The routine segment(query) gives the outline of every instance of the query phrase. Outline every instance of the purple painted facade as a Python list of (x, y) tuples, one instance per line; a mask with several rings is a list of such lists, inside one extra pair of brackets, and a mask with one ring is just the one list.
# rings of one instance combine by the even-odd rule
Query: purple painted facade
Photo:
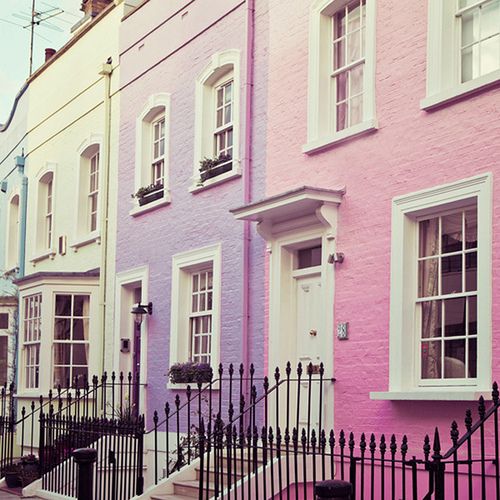
[[(247, 81), (246, 59), (247, 47), (246, 25), (249, 13), (245, 2), (229, 0), (166, 3), (161, 0), (151, 0), (139, 8), (122, 22), (121, 59), (121, 112), (118, 193), (118, 228), (116, 262), (118, 275), (141, 266), (148, 267), (148, 291), (145, 299), (154, 303), (154, 314), (147, 319), (147, 353), (143, 354), (142, 361), (147, 363), (147, 400), (145, 410), (161, 409), (167, 397), (172, 293), (172, 255), (220, 243), (222, 250), (220, 340), (220, 361), (235, 364), (263, 358), (263, 315), (264, 273), (263, 242), (249, 225), (248, 259), (251, 269), (246, 286), (244, 263), (244, 225), (234, 219), (229, 209), (247, 202), (245, 198), (263, 197), (265, 152), (265, 131), (263, 122), (253, 130), (251, 160), (245, 152)], [(196, 192), (191, 192), (194, 161), (195, 121), (195, 82), (214, 54), (236, 48), (240, 53), (240, 113), (239, 154), (242, 175)], [(165, 167), (168, 171), (170, 203), (132, 217), (131, 193), (135, 191), (136, 122), (150, 96), (159, 93), (170, 93), (170, 116), (166, 116), (168, 151)], [(259, 83), (251, 96), (254, 115), (261, 119), (265, 116), (264, 87)], [(249, 314), (251, 318), (247, 327), (251, 337), (248, 347), (244, 345), (244, 286), (250, 289)], [(257, 63), (256, 77), (261, 82), (266, 81), (265, 62)], [(256, 43), (255, 56), (258, 60), (265, 49), (264, 38)], [(131, 367), (122, 361), (127, 355), (120, 354), (120, 360), (115, 356), (115, 367)], [(252, 169), (249, 177), (245, 165)]]

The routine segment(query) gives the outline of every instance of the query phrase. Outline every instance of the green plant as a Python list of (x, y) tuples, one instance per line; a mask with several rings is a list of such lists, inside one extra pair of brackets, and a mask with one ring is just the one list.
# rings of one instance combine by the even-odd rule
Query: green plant
[(210, 365), (205, 363), (195, 363), (190, 361), (183, 363), (177, 363), (171, 366), (168, 372), (168, 374), (171, 383), (206, 383), (211, 381), (213, 375), (213, 371)]
[(232, 159), (231, 155), (221, 154), (217, 157), (213, 158), (209, 158), (205, 157), (204, 159), (200, 161), (200, 169), (199, 169), (201, 173), (208, 171), (216, 167), (222, 163), (229, 161)]
[(108, 405), (111, 410), (111, 413), (114, 419), (121, 423), (130, 423), (136, 421), (136, 417), (135, 404), (131, 404), (127, 395), (122, 404), (114, 407), (109, 402)]
[(154, 183), (147, 186), (139, 188), (137, 192), (131, 195), (132, 198), (135, 198), (140, 199), (152, 193), (160, 190), (164, 188), (164, 187), (163, 183)]

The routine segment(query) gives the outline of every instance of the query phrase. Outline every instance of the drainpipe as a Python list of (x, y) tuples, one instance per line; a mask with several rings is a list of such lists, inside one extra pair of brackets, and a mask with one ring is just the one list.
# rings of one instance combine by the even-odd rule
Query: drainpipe
[(20, 201), (21, 205), (20, 209), (19, 246), (19, 270), (18, 277), (22, 279), (25, 275), (25, 265), (26, 243), (26, 229), (27, 209), (28, 179), (24, 172), (25, 168), (25, 159), (24, 155), (16, 156), (16, 166), (21, 176), (21, 186)]
[[(19, 228), (19, 246), (18, 259), (19, 265), (18, 278), (23, 278), (25, 274), (26, 246), (27, 205), (28, 193), (28, 179), (25, 173), (25, 157), (23, 152), (20, 156), (16, 156), (15, 160), (15, 164), (21, 177), (20, 207)], [(14, 378), (13, 382), (15, 387), (17, 387), (19, 372), (19, 361), (18, 357), (19, 353), (19, 338), (21, 321), (20, 314), (20, 305), (18, 301), (17, 314), (17, 330), (15, 333), (15, 338), (14, 355), (15, 363)]]
[[(255, 30), (255, 0), (247, 0), (246, 5), (246, 73), (245, 102), (245, 126), (243, 180), (244, 186), (244, 204), (249, 204), (252, 196), (251, 189), (252, 154), (253, 96), (254, 74), (254, 52)], [(248, 368), (250, 359), (249, 344), (250, 294), (250, 245), (251, 241), (250, 230), (250, 221), (244, 221), (243, 236), (243, 323), (242, 327), (243, 363)]]
[(100, 205), (101, 203), (101, 223), (100, 227), (101, 237), (101, 259), (99, 281), (100, 330), (102, 337), (102, 349), (101, 372), (103, 373), (105, 369), (106, 326), (107, 276), (108, 231), (109, 215), (109, 180), (111, 136), (111, 80), (113, 69), (110, 58), (108, 62), (104, 63), (99, 74), (104, 77), (105, 84), (104, 107), (105, 119), (103, 149), (102, 154), (103, 164), (101, 183), (102, 187)]

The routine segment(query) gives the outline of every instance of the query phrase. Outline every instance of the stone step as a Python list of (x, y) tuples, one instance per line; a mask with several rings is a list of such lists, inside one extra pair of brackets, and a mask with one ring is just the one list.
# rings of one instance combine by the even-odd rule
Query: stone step
[[(184, 496), (191, 498), (199, 498), (199, 482), (196, 480), (188, 480), (182, 481), (174, 482), (174, 494)], [(209, 496), (213, 496), (215, 491), (215, 487), (213, 483), (209, 483)]]
[[(238, 480), (240, 479), (244, 476), (238, 468), (237, 471), (231, 470), (231, 477), (233, 482), (234, 482), (236, 478)], [(215, 469), (211, 467), (209, 471), (209, 482), (213, 483), (215, 480)], [(194, 470), (196, 470), (196, 479), (199, 480), (200, 476), (200, 468), (198, 467)], [(228, 480), (227, 479), (227, 471), (228, 470), (224, 469), (224, 481)], [(206, 469), (204, 472), (204, 482), (206, 482)]]

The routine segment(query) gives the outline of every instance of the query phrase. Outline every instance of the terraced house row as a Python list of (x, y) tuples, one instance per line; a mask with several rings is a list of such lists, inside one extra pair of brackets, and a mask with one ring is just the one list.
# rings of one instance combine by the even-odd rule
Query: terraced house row
[[(34, 410), (35, 431), (30, 434), (35, 452), (40, 446), (39, 418), (50, 389), (62, 409), (90, 389), (91, 413), (134, 425), (142, 421), (140, 463), (120, 469), (118, 482), (136, 474), (120, 498), (166, 498), (246, 492), (248, 498), (274, 498), (279, 492), (312, 498), (316, 480), (329, 478), (328, 458), (333, 476), (352, 481), (355, 498), (363, 498), (364, 480), (364, 452), (377, 471), (369, 488), (408, 499), (454, 491), (455, 498), (495, 498), (499, 494), (497, 392), (491, 405), (470, 416), (482, 430), (495, 418), (496, 426), (470, 453), (485, 451), (478, 460), (467, 456), (466, 444), (479, 435), (462, 417), (480, 396), (491, 400), (492, 384), (500, 375), (496, 356), (500, 353), (499, 238), (500, 182), (500, 0), (288, 0), (83, 0), (82, 17), (65, 46), (48, 57), (18, 93), (6, 123), (0, 126), (0, 381), (12, 386), (16, 422), (23, 407)], [(421, 447), (437, 426), (444, 442), (455, 419), (458, 424), (445, 480), (437, 468), (422, 466), (437, 449)], [(287, 434), (287, 451), (303, 449), (298, 467), (280, 462)], [(202, 434), (213, 447), (218, 428), (225, 450), (213, 455), (198, 443)], [(251, 449), (254, 427), (259, 427), (254, 459), (243, 465), (243, 449)], [(30, 491), (65, 493), (40, 479)], [(66, 471), (66, 455), (45, 469)], [(109, 448), (103, 435), (88, 442)], [(383, 469), (385, 448), (394, 469)], [(16, 431), (15, 445), (22, 448), (25, 436)], [(353, 433), (351, 449), (347, 433), (339, 441), (340, 428)], [(97, 468), (105, 486), (111, 472)], [(452, 456), (465, 462), (454, 470)], [(369, 434), (376, 432), (371, 456)]]

